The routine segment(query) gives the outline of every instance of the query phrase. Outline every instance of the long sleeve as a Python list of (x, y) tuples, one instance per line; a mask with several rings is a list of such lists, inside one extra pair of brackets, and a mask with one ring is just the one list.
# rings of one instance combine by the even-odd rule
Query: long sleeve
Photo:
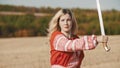
[(64, 51), (70, 52), (82, 50), (90, 50), (95, 48), (97, 44), (96, 37), (94, 35), (90, 36), (84, 36), (80, 38), (78, 38), (71, 40), (67, 38), (62, 34), (59, 34), (55, 36), (53, 40), (53, 46), (55, 50)]

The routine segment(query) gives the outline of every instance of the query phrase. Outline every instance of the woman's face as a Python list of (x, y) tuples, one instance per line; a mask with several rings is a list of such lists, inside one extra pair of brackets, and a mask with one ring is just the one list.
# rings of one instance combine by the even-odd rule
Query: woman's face
[(67, 33), (71, 31), (72, 24), (72, 20), (70, 15), (68, 14), (64, 14), (66, 15), (61, 16), (59, 21), (59, 25), (61, 29), (61, 32), (67, 32)]

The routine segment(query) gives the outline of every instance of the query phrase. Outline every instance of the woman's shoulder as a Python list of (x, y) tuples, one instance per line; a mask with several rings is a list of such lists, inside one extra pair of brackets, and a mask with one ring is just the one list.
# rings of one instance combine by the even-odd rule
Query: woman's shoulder
[(52, 36), (54, 36), (58, 34), (63, 34), (59, 31), (54, 31), (52, 34)]
[(53, 33), (52, 31), (51, 38), (51, 39), (56, 38), (54, 37), (60, 34), (63, 34), (59, 31), (54, 31)]

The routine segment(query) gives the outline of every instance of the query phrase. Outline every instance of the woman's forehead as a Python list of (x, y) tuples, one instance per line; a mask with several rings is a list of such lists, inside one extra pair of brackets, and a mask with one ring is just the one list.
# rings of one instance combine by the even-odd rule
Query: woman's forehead
[(68, 14), (64, 14), (59, 18), (70, 18), (72, 17)]

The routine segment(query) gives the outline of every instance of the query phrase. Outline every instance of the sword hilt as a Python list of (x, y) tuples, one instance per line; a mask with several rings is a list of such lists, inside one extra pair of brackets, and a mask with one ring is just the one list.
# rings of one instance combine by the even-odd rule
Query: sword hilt
[(106, 52), (109, 52), (110, 51), (110, 47), (107, 46), (108, 38), (107, 36), (102, 36), (102, 43), (104, 48)]

